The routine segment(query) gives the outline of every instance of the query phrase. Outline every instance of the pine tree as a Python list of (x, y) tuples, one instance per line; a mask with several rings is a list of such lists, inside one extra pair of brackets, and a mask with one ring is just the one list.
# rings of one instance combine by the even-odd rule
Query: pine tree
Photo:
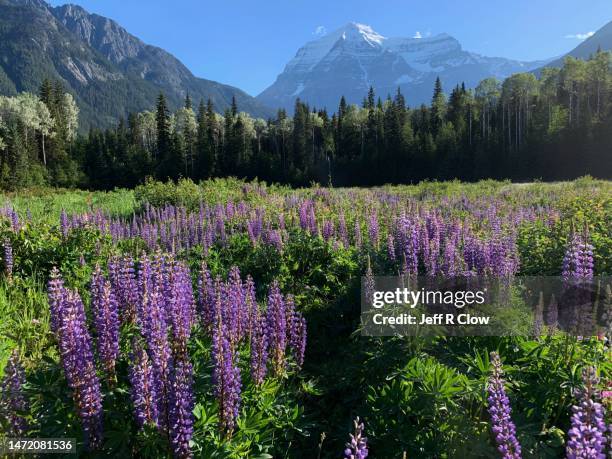
[(173, 175), (170, 170), (174, 167), (169, 163), (171, 154), (171, 145), (170, 122), (166, 99), (163, 93), (160, 93), (157, 100), (156, 113), (157, 139), (157, 154), (156, 158), (158, 167), (158, 176), (163, 179)]
[(445, 96), (443, 92), (442, 85), (439, 77), (437, 77), (435, 83), (434, 89), (434, 93), (432, 98), (431, 113), (431, 127), (434, 135), (437, 135), (438, 131), (443, 124), (445, 120), (446, 110), (446, 100)]
[(237, 116), (238, 110), (237, 103), (235, 97), (236, 96), (232, 96), (231, 107), (231, 114), (232, 118), (235, 118)]

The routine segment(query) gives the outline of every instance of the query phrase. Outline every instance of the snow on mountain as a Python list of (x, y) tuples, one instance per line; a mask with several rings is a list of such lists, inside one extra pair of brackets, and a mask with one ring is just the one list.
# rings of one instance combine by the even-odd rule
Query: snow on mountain
[(410, 104), (416, 104), (430, 101), (435, 76), (439, 76), (447, 89), (462, 82), (474, 87), (481, 79), (491, 76), (503, 79), (513, 73), (527, 71), (540, 66), (542, 62), (523, 62), (502, 58), (483, 56), (463, 50), (461, 44), (453, 37), (444, 33), (429, 37), (413, 38), (383, 36), (367, 25), (352, 22), (324, 36), (305, 44), (288, 63), (275, 82), (257, 97), (262, 102), (270, 106), (281, 107), (291, 110), (298, 97), (314, 106), (335, 109), (341, 95), (346, 96), (348, 103), (360, 103), (371, 85), (381, 97), (394, 93), (399, 86)]

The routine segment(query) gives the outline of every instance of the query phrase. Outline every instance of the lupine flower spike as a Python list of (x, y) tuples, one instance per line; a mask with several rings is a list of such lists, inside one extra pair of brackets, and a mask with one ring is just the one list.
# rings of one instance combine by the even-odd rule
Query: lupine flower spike
[(492, 352), (490, 357), (493, 370), (488, 382), (488, 410), (491, 416), (492, 431), (494, 435), (497, 448), (503, 459), (521, 459), (521, 448), (516, 436), (516, 430), (511, 418), (511, 410), (510, 403), (505, 391), (504, 384), (502, 366), (499, 355), (495, 352)]
[(26, 399), (23, 392), (23, 387), (25, 383), (25, 374), (19, 360), (19, 354), (17, 350), (14, 350), (6, 365), (4, 372), (4, 377), (0, 383), (0, 416), (5, 415), (9, 430), (6, 434), (13, 437), (22, 437), (28, 432), (28, 423), (20, 413), (26, 411), (28, 407)]
[(361, 422), (358, 416), (354, 421), (354, 433), (350, 433), (351, 441), (346, 443), (346, 447), (344, 451), (344, 459), (364, 459), (368, 457), (367, 437), (363, 436), (364, 428), (363, 422)]
[(566, 453), (568, 459), (605, 459), (606, 433), (608, 429), (605, 422), (605, 413), (603, 405), (597, 401), (599, 397), (597, 386), (599, 379), (593, 367), (588, 367), (583, 372), (584, 387), (579, 393), (579, 404), (572, 407), (571, 427), (568, 434)]
[(3, 252), (4, 270), (6, 277), (10, 280), (12, 279), (13, 269), (13, 262), (14, 264), (12, 246), (9, 240), (5, 239), (3, 242)]

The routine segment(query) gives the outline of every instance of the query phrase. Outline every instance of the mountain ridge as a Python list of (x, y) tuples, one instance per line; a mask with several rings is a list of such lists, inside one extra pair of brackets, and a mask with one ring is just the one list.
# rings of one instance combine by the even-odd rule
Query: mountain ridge
[(382, 96), (394, 92), (400, 86), (409, 103), (416, 104), (430, 101), (434, 80), (438, 75), (447, 89), (463, 82), (470, 86), (491, 75), (501, 79), (519, 71), (528, 71), (541, 66), (545, 61), (519, 61), (498, 57), (490, 57), (463, 50), (458, 40), (446, 33), (420, 38), (386, 37), (373, 30), (370, 26), (354, 22), (350, 22), (327, 35), (308, 42), (298, 50), (294, 58), (289, 61), (274, 83), (257, 96), (258, 100), (270, 106), (281, 106), (290, 110), (297, 97), (318, 107), (334, 108), (342, 94), (351, 103), (359, 103), (371, 85)]
[[(556, 67), (562, 67), (565, 58), (569, 56), (581, 59), (587, 59), (592, 55), (596, 53), (598, 48), (600, 47), (604, 50), (612, 50), (612, 21), (610, 21), (600, 28), (591, 36), (587, 38), (569, 52), (548, 63), (547, 66)], [(536, 70), (541, 72), (541, 68)]]
[(58, 80), (74, 95), (81, 110), (84, 130), (91, 126), (102, 127), (111, 125), (129, 112), (152, 109), (159, 92), (165, 92), (171, 109), (180, 106), (188, 93), (196, 103), (201, 99), (211, 98), (217, 110), (222, 111), (230, 107), (232, 96), (236, 98), (239, 109), (260, 117), (270, 116), (273, 111), (240, 89), (214, 81), (198, 78), (174, 56), (162, 49), (145, 43), (110, 18), (90, 13), (78, 5), (66, 5), (52, 7), (42, 0), (0, 0), (0, 94), (12, 94), (22, 91), (36, 92), (45, 77)]

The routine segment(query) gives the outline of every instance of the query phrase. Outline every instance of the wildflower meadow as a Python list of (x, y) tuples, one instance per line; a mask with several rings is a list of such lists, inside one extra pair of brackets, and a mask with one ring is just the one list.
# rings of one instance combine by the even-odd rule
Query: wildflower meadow
[(612, 293), (610, 282), (600, 281), (601, 298), (596, 311), (603, 327), (593, 336), (570, 333), (560, 325), (583, 314), (578, 309), (580, 291), (541, 305), (540, 311), (516, 307), (529, 329), (501, 336), (363, 336), (360, 307), (362, 276), (367, 287), (375, 276), (513, 279), (523, 276), (558, 276), (567, 288), (582, 280), (605, 279), (612, 271), (612, 189), (610, 183), (585, 177), (572, 182), (515, 184), (488, 180), (476, 183), (444, 182), (370, 188), (293, 188), (227, 179), (195, 182), (147, 182), (133, 190), (98, 192), (38, 189), (3, 195), (0, 202), (0, 438), (73, 438), (79, 457), (216, 458), (581, 458), (606, 459), (611, 451), (611, 337)]

